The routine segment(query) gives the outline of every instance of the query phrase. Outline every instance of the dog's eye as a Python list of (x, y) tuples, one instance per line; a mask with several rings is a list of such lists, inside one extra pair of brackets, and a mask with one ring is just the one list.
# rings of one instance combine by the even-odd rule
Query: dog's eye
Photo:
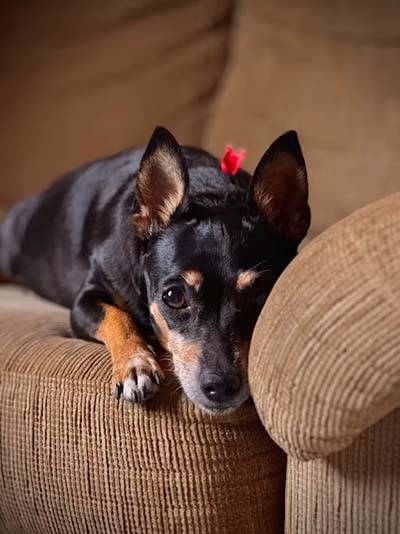
[(162, 298), (165, 304), (172, 308), (178, 309), (185, 308), (188, 306), (185, 296), (182, 290), (178, 287), (172, 287), (163, 293)]

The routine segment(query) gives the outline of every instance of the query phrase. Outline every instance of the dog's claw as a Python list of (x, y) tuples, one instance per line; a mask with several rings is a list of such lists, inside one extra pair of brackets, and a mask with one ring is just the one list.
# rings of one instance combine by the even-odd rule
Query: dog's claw
[(120, 382), (118, 382), (115, 386), (115, 396), (118, 401), (121, 397), (123, 392), (123, 384)]
[(137, 386), (138, 383), (138, 377), (136, 371), (133, 369), (131, 373), (132, 375), (133, 380), (134, 380)]
[(154, 383), (159, 386), (161, 383), (161, 379), (159, 373), (157, 371), (153, 371), (153, 372), (151, 377)]
[(144, 403), (146, 400), (147, 390), (146, 386), (143, 386), (141, 391), (140, 392), (140, 398), (139, 402), (142, 403)]
[(156, 357), (156, 353), (154, 349), (151, 345), (147, 345), (147, 347), (150, 353), (155, 357)]

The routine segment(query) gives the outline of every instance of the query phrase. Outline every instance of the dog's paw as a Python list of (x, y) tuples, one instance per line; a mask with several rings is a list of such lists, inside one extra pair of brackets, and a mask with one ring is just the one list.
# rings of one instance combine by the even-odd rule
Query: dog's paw
[(142, 403), (151, 398), (159, 391), (160, 385), (164, 378), (164, 374), (154, 356), (152, 352), (141, 353), (128, 358), (124, 365), (114, 369), (115, 393), (117, 399), (122, 397), (129, 402)]

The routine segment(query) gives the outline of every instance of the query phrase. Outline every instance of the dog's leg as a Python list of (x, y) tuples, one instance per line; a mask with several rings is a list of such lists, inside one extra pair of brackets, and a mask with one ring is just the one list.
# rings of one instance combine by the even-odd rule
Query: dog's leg
[(111, 353), (113, 368), (113, 378), (115, 385), (115, 394), (118, 399), (122, 394), (125, 399), (134, 402), (142, 402), (152, 397), (158, 390), (163, 377), (163, 373), (155, 358), (154, 353), (142, 337), (138, 328), (130, 315), (113, 305), (108, 295), (92, 285), (81, 291), (76, 300), (71, 313), (71, 323), (74, 331), (80, 338), (93, 339), (103, 342)]

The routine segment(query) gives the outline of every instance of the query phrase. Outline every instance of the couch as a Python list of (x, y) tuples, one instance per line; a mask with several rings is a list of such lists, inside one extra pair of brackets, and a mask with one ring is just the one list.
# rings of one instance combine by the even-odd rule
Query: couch
[(201, 412), (184, 397), (170, 375), (160, 395), (143, 408), (115, 401), (110, 388), (111, 361), (104, 347), (71, 338), (67, 311), (13, 286), (0, 286), (0, 533), (210, 533), (393, 534), (400, 531), (400, 320), (399, 316), (400, 260), (400, 182), (398, 113), (399, 89), (398, 4), (374, 1), (349, 3), (232, 1), (137, 1), (99, 2), (95, 11), (89, 1), (57, 4), (44, 0), (24, 5), (8, 4), (0, 21), (4, 43), (0, 56), (0, 114), (2, 121), (0, 204), (4, 206), (47, 185), (56, 175), (87, 160), (145, 141), (156, 122), (171, 128), (182, 141), (205, 146), (218, 155), (227, 142), (249, 149), (245, 164), (250, 172), (268, 144), (286, 128), (298, 128), (308, 165), (313, 222), (308, 243), (278, 281), (265, 306), (254, 333), (248, 362), (253, 399), (232, 415), (213, 418)]

